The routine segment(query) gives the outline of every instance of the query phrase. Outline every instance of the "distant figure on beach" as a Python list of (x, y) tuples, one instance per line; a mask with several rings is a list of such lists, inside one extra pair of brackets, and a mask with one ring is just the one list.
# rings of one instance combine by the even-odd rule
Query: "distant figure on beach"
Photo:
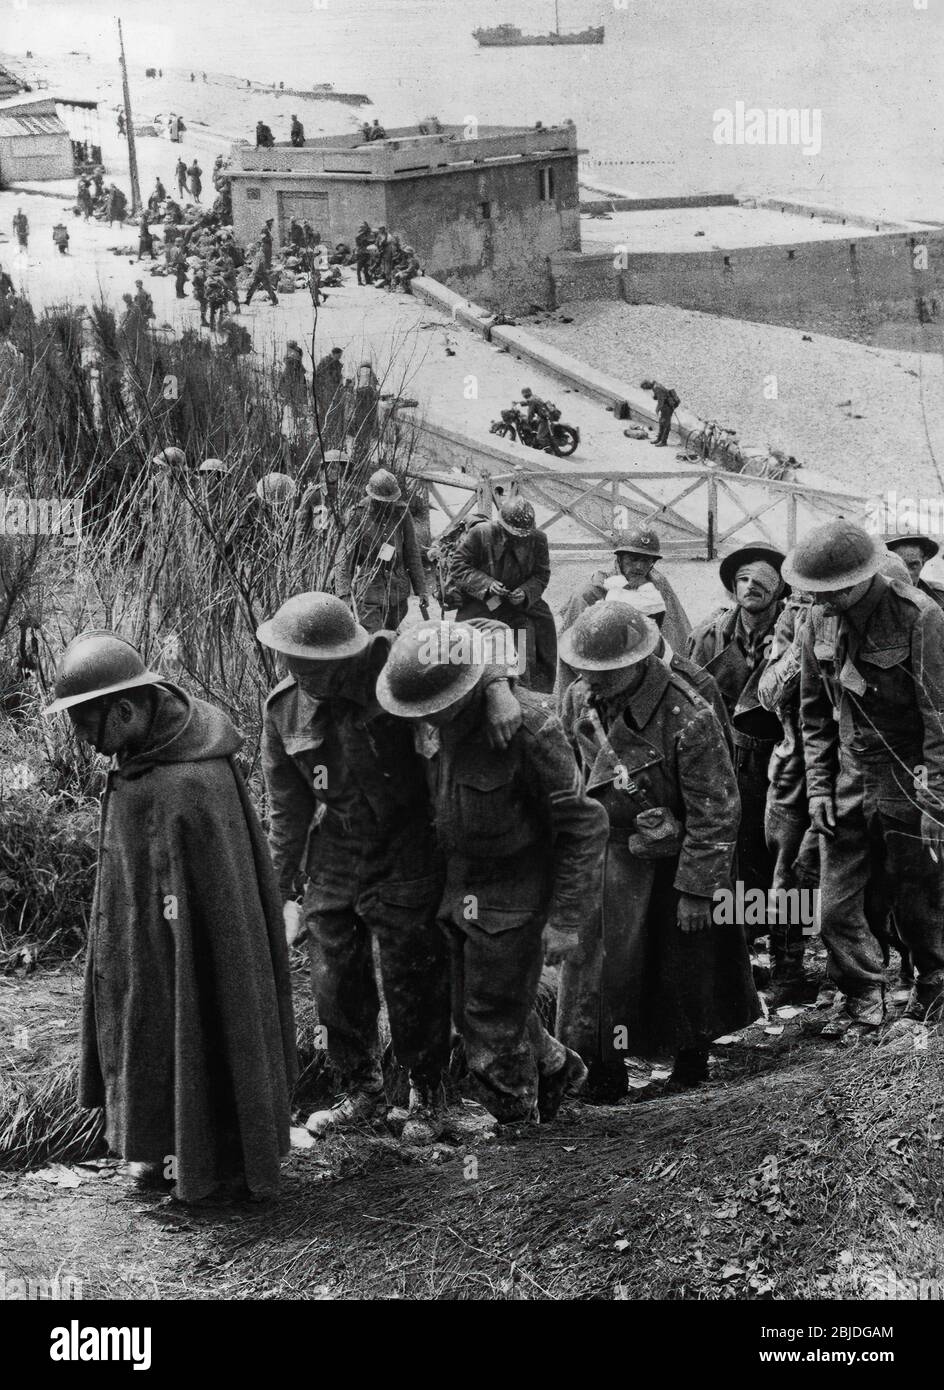
[(56, 224), (53, 229), (53, 239), (58, 248), (60, 254), (67, 254), (70, 239), (68, 231), (64, 224)]
[(295, 114), (291, 116), (290, 142), (293, 147), (303, 147), (305, 143), (304, 127)]
[(124, 221), (127, 211), (127, 199), (114, 183), (109, 188), (106, 203), (106, 218), (110, 227), (116, 221), (120, 224)]
[(187, 191), (187, 166), (182, 158), (178, 158), (175, 170), (175, 175), (180, 196), (185, 196)]
[(161, 205), (166, 199), (166, 190), (159, 176), (155, 179), (155, 185), (148, 200), (148, 209), (152, 216), (157, 216)]
[(150, 229), (147, 212), (142, 212), (139, 224), (139, 242), (137, 258), (138, 262), (144, 255), (149, 255), (152, 260), (156, 258), (156, 254), (154, 250), (154, 239)]
[(145, 321), (156, 318), (151, 294), (144, 289), (143, 281), (139, 279), (135, 281), (136, 291), (133, 297), (133, 301), (142, 317)]
[(125, 134), (125, 118), (123, 112), (119, 112), (117, 116), (117, 127), (119, 135), (124, 136)]
[(256, 127), (256, 146), (260, 148), (273, 148), (275, 143), (273, 134), (268, 125), (261, 121), (258, 121)]
[(83, 216), (84, 220), (88, 222), (93, 210), (93, 197), (87, 180), (84, 177), (79, 179), (78, 184), (76, 202), (76, 206)]
[(28, 247), (29, 225), (28, 219), (26, 215), (20, 207), (13, 219), (13, 229), (17, 238), (18, 246), (22, 251), (26, 251)]
[(200, 197), (202, 190), (202, 170), (195, 158), (188, 170), (188, 175), (190, 192), (195, 202), (200, 202)]
[(385, 129), (380, 125), (378, 119), (374, 118), (372, 125), (369, 130), (368, 138), (370, 141), (385, 140), (387, 136)]
[(190, 80), (192, 83), (195, 82), (195, 73), (191, 72), (190, 76)]
[(656, 403), (658, 422), (658, 429), (656, 438), (650, 442), (657, 447), (666, 447), (668, 442), (672, 419), (675, 411), (680, 404), (680, 399), (674, 388), (667, 388), (655, 381), (646, 380), (641, 383), (641, 389), (650, 390)]

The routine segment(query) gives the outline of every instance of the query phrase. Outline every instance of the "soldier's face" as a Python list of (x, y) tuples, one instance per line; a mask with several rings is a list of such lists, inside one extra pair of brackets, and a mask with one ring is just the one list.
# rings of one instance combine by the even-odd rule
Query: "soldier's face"
[(738, 605), (748, 612), (755, 613), (762, 612), (774, 603), (780, 589), (780, 581), (772, 567), (750, 565), (739, 571), (735, 579), (735, 597)]
[(617, 670), (599, 671), (582, 671), (581, 674), (595, 697), (601, 699), (610, 699), (622, 693), (633, 693), (641, 684), (644, 678), (648, 663), (644, 661), (635, 665)]
[(68, 712), (75, 732), (80, 741), (89, 745), (98, 753), (108, 756), (116, 754), (137, 742), (146, 730), (149, 721), (146, 712), (129, 699), (113, 699), (88, 702), (73, 706)]
[(907, 568), (913, 584), (917, 584), (926, 559), (920, 546), (908, 544), (897, 547), (894, 552), (903, 561)]
[(639, 587), (648, 580), (650, 574), (655, 564), (655, 560), (647, 556), (624, 553), (619, 553), (618, 558), (619, 569), (630, 587), (634, 589)]
[(835, 616), (843, 613), (855, 604), (865, 593), (872, 581), (868, 580), (859, 584), (833, 591), (821, 591), (816, 596), (817, 604), (827, 616)]
[(288, 656), (286, 663), (290, 672), (296, 676), (302, 689), (313, 698), (324, 700), (336, 698), (343, 693), (352, 669), (350, 660), (330, 661), (318, 661)]

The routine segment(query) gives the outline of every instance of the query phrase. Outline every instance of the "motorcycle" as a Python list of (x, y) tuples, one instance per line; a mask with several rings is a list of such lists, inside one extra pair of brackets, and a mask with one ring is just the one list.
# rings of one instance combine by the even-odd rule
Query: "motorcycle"
[(542, 434), (539, 422), (529, 423), (526, 413), (517, 405), (501, 411), (501, 419), (492, 422), (490, 432), (504, 438), (517, 439), (527, 446), (567, 458), (574, 453), (580, 441), (579, 429), (559, 422), (561, 413), (558, 407), (548, 404), (548, 423), (550, 438)]

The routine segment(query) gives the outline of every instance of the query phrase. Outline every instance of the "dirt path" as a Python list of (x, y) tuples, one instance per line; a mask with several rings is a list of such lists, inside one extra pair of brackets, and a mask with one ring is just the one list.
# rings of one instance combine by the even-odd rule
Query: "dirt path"
[[(293, 1151), (285, 1166), (283, 1196), (277, 1204), (178, 1208), (161, 1196), (139, 1195), (116, 1169), (64, 1165), (81, 1179), (78, 1187), (61, 1187), (35, 1171), (0, 1174), (0, 1245), (5, 1279), (76, 1279), (84, 1297), (152, 1298), (752, 1298), (889, 1297), (894, 1280), (934, 1276), (944, 1270), (944, 1234), (937, 1215), (944, 1191), (939, 1120), (944, 1104), (942, 1041), (893, 1032), (883, 1045), (836, 1049), (803, 1031), (817, 1014), (813, 1011), (755, 1026), (713, 1050), (713, 1082), (696, 1093), (643, 1105), (575, 1106), (551, 1125), (424, 1153), (404, 1151), (390, 1134), (360, 1134)], [(49, 997), (42, 977), (17, 984), (18, 1012)]]

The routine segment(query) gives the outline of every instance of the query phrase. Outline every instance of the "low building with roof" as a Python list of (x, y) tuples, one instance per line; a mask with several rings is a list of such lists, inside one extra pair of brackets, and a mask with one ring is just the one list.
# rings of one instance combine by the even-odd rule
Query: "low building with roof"
[(298, 147), (281, 143), (268, 148), (240, 144), (233, 147), (230, 169), (234, 224), (238, 238), (247, 245), (257, 238), (265, 221), (271, 217), (284, 244), (291, 219), (308, 220), (331, 247), (342, 241), (352, 245), (359, 224), (382, 225), (414, 248), (425, 272), (472, 299), (510, 311), (549, 301), (549, 257), (556, 252), (580, 250), (577, 135), (571, 123), (551, 127), (445, 126), (430, 134), (418, 126), (390, 129), (384, 139), (367, 141), (360, 134), (312, 139)]

